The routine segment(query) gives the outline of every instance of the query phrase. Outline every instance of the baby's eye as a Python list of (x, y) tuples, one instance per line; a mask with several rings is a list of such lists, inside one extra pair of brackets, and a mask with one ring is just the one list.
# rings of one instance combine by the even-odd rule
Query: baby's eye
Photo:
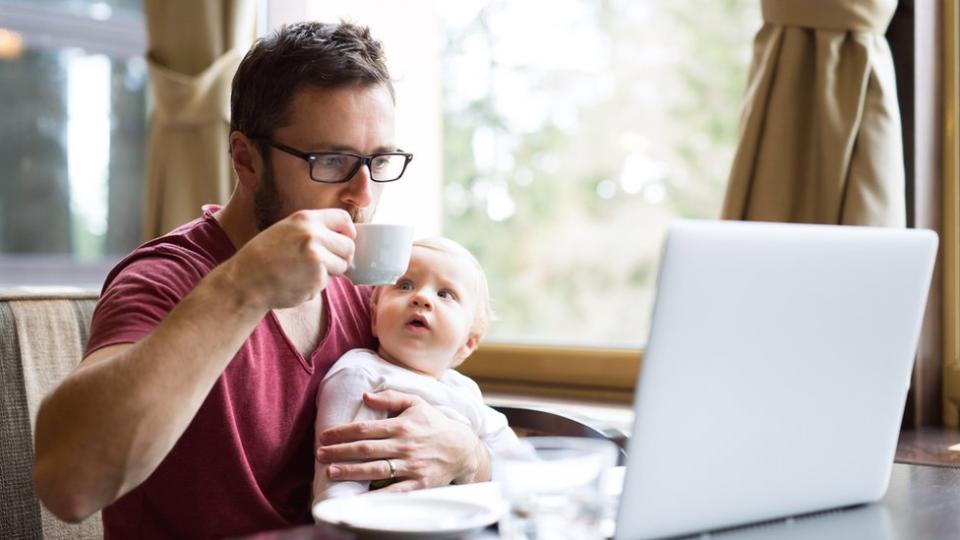
[(441, 290), (437, 293), (439, 297), (446, 299), (454, 299), (455, 297), (451, 290), (442, 289), (444, 290)]
[(405, 281), (401, 281), (397, 282), (396, 287), (397, 289), (405, 291), (413, 290), (413, 286), (411, 282), (409, 281), (403, 280)]

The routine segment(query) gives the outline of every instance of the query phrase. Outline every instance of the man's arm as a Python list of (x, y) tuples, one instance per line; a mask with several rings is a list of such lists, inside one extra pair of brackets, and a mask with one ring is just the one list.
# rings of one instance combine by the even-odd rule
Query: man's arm
[(181, 301), (155, 329), (138, 343), (104, 348), (92, 354), (42, 403), (37, 420), (34, 477), (38, 494), (48, 508), (59, 517), (68, 521), (79, 521), (115, 500), (142, 482), (154, 470), (186, 428), (226, 365), (265, 314), (266, 309), (245, 299), (222, 273), (213, 272)]
[(240, 251), (205, 277), (148, 335), (135, 344), (105, 348), (91, 354), (41, 403), (36, 426), (34, 481), (40, 499), (56, 516), (68, 521), (79, 521), (116, 500), (146, 479), (158, 466), (188, 426), (220, 374), (269, 309), (296, 305), (325, 288), (330, 276), (343, 273), (352, 254), (354, 230), (348, 214), (340, 209), (297, 213), (271, 227), (246, 244)]

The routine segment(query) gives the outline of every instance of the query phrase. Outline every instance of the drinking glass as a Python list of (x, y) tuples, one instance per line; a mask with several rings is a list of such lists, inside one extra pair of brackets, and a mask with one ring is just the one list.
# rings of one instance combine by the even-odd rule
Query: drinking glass
[(530, 446), (529, 455), (498, 456), (494, 461), (494, 478), (501, 487), (502, 493), (510, 508), (500, 523), (500, 533), (503, 539), (518, 540), (550, 539), (555, 540), (584, 540), (604, 538), (605, 505), (607, 501), (601, 489), (604, 476), (616, 463), (617, 447), (608, 440), (573, 437), (529, 437), (522, 440)]

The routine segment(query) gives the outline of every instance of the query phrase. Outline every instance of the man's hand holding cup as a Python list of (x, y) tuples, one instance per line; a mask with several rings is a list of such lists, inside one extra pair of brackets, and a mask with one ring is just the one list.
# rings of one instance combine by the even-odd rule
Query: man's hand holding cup
[(356, 230), (349, 213), (342, 209), (299, 210), (258, 234), (238, 251), (224, 266), (230, 265), (228, 272), (245, 293), (267, 309), (294, 307), (318, 295), (327, 285), (331, 276), (338, 276), (346, 271), (354, 255)]

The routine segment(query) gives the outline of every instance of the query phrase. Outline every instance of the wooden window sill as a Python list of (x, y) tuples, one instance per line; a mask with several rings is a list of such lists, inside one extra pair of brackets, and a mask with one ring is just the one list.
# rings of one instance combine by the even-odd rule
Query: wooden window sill
[(633, 400), (634, 387), (642, 356), (641, 350), (568, 347), (485, 343), (457, 370), (477, 381), (485, 394), (558, 398), (572, 402), (598, 402), (622, 404), (629, 407)]

